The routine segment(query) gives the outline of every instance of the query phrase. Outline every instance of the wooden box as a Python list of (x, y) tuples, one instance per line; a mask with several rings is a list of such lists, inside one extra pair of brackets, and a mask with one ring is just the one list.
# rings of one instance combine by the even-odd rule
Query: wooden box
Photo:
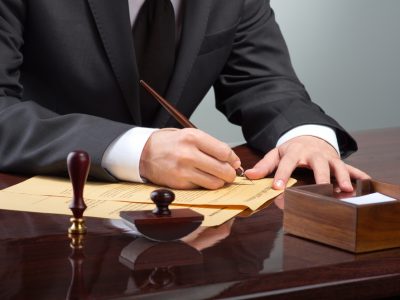
[(294, 235), (316, 241), (355, 253), (360, 253), (396, 247), (400, 247), (400, 186), (380, 182), (373, 180), (362, 180), (357, 182), (356, 189), (356, 197), (376, 192), (398, 199), (396, 201), (359, 205), (348, 203), (334, 197), (333, 185), (329, 184), (303, 186), (288, 188), (285, 192), (284, 225), (285, 232)]

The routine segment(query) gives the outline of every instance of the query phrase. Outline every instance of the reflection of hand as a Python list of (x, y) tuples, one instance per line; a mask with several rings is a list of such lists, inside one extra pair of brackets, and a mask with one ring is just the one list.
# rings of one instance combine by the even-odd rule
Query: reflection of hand
[(240, 159), (228, 145), (197, 129), (165, 129), (159, 130), (153, 133), (148, 140), (143, 150), (140, 162), (140, 172), (141, 176), (156, 184), (167, 186), (172, 188), (187, 189), (199, 187), (203, 187), (209, 189), (216, 189), (234, 181), (236, 174), (235, 169), (240, 166)]
[(201, 227), (196, 230), (189, 235), (181, 239), (182, 241), (191, 246), (199, 251), (203, 250), (212, 246), (229, 236), (232, 225), (234, 220), (232, 219), (219, 226), (215, 227)]
[(264, 177), (272, 172), (276, 169), (273, 186), (276, 189), (283, 189), (292, 173), (296, 167), (306, 167), (312, 169), (314, 173), (314, 177), (317, 184), (330, 183), (330, 179), (331, 175), (335, 176), (337, 180), (339, 188), (345, 192), (349, 192), (354, 191), (351, 182), (351, 178), (356, 179), (366, 179), (370, 178), (367, 174), (356, 168), (346, 164), (342, 161), (336, 151), (330, 144), (323, 140), (312, 136), (300, 136), (292, 139), (267, 153), (253, 168), (246, 171), (246, 175), (251, 179), (256, 179)]
[(277, 196), (274, 200), (275, 205), (281, 210), (285, 209), (284, 208), (284, 194), (281, 194)]

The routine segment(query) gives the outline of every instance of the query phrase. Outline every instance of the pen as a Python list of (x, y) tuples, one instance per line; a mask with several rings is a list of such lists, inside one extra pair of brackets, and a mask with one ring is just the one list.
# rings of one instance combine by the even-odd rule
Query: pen
[[(197, 128), (194, 124), (189, 121), (188, 118), (178, 111), (176, 108), (160, 95), (144, 81), (140, 80), (139, 82), (141, 86), (157, 100), (170, 114), (170, 115), (174, 117), (176, 121), (180, 123), (184, 128)], [(239, 167), (236, 171), (237, 176), (243, 176), (247, 179), (251, 181), (251, 180), (245, 175), (243, 167)]]

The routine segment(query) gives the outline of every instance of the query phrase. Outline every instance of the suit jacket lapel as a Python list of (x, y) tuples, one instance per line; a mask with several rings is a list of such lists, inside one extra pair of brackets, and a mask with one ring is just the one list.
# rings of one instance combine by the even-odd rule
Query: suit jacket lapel
[[(197, 56), (206, 31), (208, 18), (210, 11), (212, 0), (190, 0), (185, 1), (182, 31), (179, 50), (175, 67), (169, 86), (166, 93), (166, 99), (175, 106), (178, 104), (188, 78)], [(161, 109), (156, 118), (154, 124), (156, 126), (164, 127), (171, 117), (164, 109)]]
[(134, 51), (129, 13), (128, 1), (120, 0), (115, 1), (107, 0), (88, 0), (90, 8), (92, 13), (99, 33), (106, 53), (112, 69), (126, 101), (132, 116), (136, 124), (141, 124), (139, 97), (138, 73)]

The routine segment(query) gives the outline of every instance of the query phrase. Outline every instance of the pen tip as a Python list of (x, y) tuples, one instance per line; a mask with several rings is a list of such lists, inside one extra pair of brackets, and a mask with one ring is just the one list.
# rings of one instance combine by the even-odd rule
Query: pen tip
[(236, 169), (236, 175), (241, 177), (244, 176), (244, 169), (241, 167), (240, 167)]
[(246, 175), (244, 170), (243, 167), (240, 166), (240, 167), (236, 169), (236, 172), (237, 176), (242, 177), (244, 177), (252, 183), (254, 182)]

